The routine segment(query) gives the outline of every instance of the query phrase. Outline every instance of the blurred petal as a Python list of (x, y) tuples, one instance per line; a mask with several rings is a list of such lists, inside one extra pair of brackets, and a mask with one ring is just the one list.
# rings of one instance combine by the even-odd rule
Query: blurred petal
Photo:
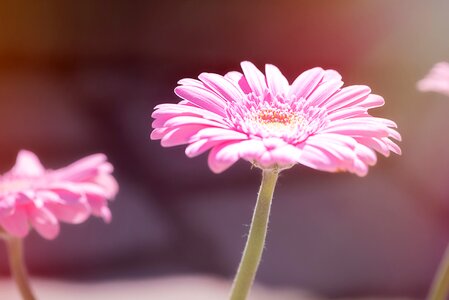
[(28, 176), (32, 177), (41, 176), (45, 170), (39, 160), (37, 156), (33, 153), (29, 151), (25, 150), (21, 150), (18, 155), (15, 165), (10, 172), (16, 176)]
[(34, 208), (29, 210), (29, 215), (30, 221), (33, 226), (40, 235), (47, 239), (54, 239), (58, 234), (60, 229), (59, 224), (57, 219), (50, 211), (45, 208), (38, 209)]
[(28, 217), (26, 212), (22, 209), (17, 209), (10, 215), (5, 216), (0, 219), (0, 224), (10, 235), (21, 238), (25, 237), (28, 234), (29, 230)]

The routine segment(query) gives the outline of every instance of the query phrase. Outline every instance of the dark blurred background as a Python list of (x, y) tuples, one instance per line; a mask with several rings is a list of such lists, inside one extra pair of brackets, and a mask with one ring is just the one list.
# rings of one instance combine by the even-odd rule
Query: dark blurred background
[[(370, 295), (422, 297), (426, 292), (449, 238), (449, 190), (448, 125), (449, 99), (436, 94), (423, 94), (416, 91), (415, 84), (436, 62), (449, 59), (449, 2), (444, 0), (422, 1), (417, 0), (271, 1), (53, 1), (2, 1), (0, 5), (0, 174), (10, 169), (20, 148), (34, 151), (48, 168), (58, 168), (91, 153), (105, 152), (116, 168), (115, 173), (122, 189), (112, 205), (113, 221), (109, 226), (94, 218), (79, 226), (65, 225), (56, 241), (46, 241), (33, 232), (27, 240), (27, 259), (30, 271), (35, 276), (83, 280), (153, 277), (175, 274), (207, 274), (232, 279), (242, 251), (259, 183), (260, 172), (241, 161), (224, 173), (216, 176), (208, 169), (205, 155), (194, 159), (185, 158), (184, 147), (164, 149), (156, 142), (149, 140), (151, 113), (155, 104), (178, 101), (172, 90), (182, 77), (195, 77), (202, 71), (221, 73), (239, 69), (239, 61), (250, 60), (260, 68), (266, 63), (276, 64), (290, 81), (307, 68), (318, 66), (339, 70), (346, 84), (366, 84), (386, 99), (386, 106), (371, 113), (395, 120), (404, 139), (401, 145), (404, 155), (381, 158), (365, 179), (347, 174), (329, 174), (298, 166), (283, 173), (276, 191), (267, 246), (257, 280), (268, 286), (302, 288), (330, 297)], [(0, 275), (7, 276), (5, 248), (0, 246)]]

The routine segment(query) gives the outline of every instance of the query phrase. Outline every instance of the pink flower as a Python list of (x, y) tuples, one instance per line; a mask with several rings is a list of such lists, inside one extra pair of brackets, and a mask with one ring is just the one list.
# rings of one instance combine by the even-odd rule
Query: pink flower
[(384, 105), (384, 99), (380, 96), (372, 94), (369, 87), (361, 85), (350, 86), (343, 88), (340, 74), (333, 70), (324, 70), (318, 67), (309, 70), (299, 75), (291, 85), (276, 66), (266, 64), (265, 75), (250, 62), (241, 62), (242, 72), (230, 72), (223, 76), (211, 73), (201, 73), (198, 79), (181, 79), (175, 93), (184, 100), (176, 104), (159, 104), (151, 116), (155, 119), (152, 125), (154, 129), (151, 134), (151, 139), (161, 139), (162, 146), (167, 147), (188, 144), (185, 152), (188, 157), (194, 157), (210, 149), (208, 160), (209, 166), (213, 172), (220, 173), (242, 158), (261, 168), (287, 168), (299, 163), (315, 169), (332, 172), (347, 171), (363, 176), (367, 174), (368, 168), (376, 163), (375, 150), (386, 156), (392, 152), (400, 154), (402, 150), (389, 138), (402, 139), (393, 121), (369, 115), (367, 110)]
[(8, 172), (0, 177), (0, 224), (6, 232), (17, 237), (24, 237), (29, 233), (30, 224), (43, 238), (52, 239), (59, 234), (59, 221), (75, 224), (85, 221), (91, 214), (102, 217), (105, 221), (110, 222), (111, 216), (106, 200), (113, 198), (118, 190), (118, 186), (111, 174), (113, 170), (112, 165), (106, 161), (105, 155), (101, 154), (92, 155), (78, 161), (67, 167), (53, 171), (44, 169), (36, 155), (31, 152), (23, 150), (19, 152), (15, 166)]
[(425, 92), (429, 91), (436, 92), (449, 96), (449, 63), (445, 62), (441, 62), (436, 64), (435, 64), (428, 74), (421, 80), (417, 83), (417, 87), (419, 91)]

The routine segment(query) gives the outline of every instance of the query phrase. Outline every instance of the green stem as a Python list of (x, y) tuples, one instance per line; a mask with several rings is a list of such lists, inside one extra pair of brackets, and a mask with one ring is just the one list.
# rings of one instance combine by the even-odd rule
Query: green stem
[(261, 258), (265, 242), (272, 198), (279, 172), (278, 170), (263, 170), (263, 176), (256, 205), (253, 216), (247, 241), (238, 270), (232, 286), (230, 300), (245, 300), (253, 283)]
[(23, 245), (22, 239), (17, 238), (9, 236), (5, 236), (4, 232), (0, 231), (1, 235), (4, 239), (7, 246), (10, 267), (11, 273), (17, 285), (22, 296), (22, 300), (36, 300), (32, 292), (28, 279), (26, 268), (24, 263), (23, 254)]
[(449, 287), (449, 245), (445, 251), (443, 258), (439, 265), (438, 270), (432, 283), (431, 289), (427, 299), (430, 300), (446, 300), (448, 295)]

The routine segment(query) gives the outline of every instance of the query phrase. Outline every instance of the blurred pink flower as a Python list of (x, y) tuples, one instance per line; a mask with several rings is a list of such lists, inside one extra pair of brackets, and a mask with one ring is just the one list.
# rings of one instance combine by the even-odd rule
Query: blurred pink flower
[(111, 174), (113, 170), (112, 165), (106, 161), (106, 156), (102, 154), (97, 154), (89, 156), (61, 169), (53, 171), (44, 169), (36, 155), (31, 152), (23, 150), (19, 152), (15, 166), (8, 172), (0, 177), (0, 224), (6, 232), (17, 237), (24, 237), (29, 233), (30, 224), (43, 238), (52, 239), (59, 234), (59, 221), (75, 224), (85, 221), (91, 214), (102, 217), (107, 223), (111, 220), (111, 214), (107, 204), (107, 200), (113, 198), (118, 190), (118, 186)]
[(261, 168), (287, 168), (298, 163), (320, 170), (332, 172), (347, 171), (363, 176), (367, 174), (368, 166), (375, 165), (377, 158), (373, 149), (388, 157), (390, 151), (400, 154), (402, 150), (389, 138), (402, 139), (393, 121), (369, 115), (367, 110), (384, 105), (384, 99), (380, 96), (372, 94), (370, 88), (362, 85), (350, 86), (343, 88), (340, 74), (333, 70), (324, 70), (318, 67), (306, 71), (297, 77), (291, 85), (276, 66), (267, 64), (265, 70), (265, 75), (250, 62), (241, 62), (243, 73), (232, 71), (223, 76), (211, 73), (201, 73), (198, 79), (181, 79), (175, 93), (184, 100), (176, 104), (159, 104), (151, 116), (155, 119), (152, 125), (154, 129), (151, 134), (151, 139), (161, 139), (162, 146), (166, 147), (184, 144), (189, 144), (185, 151), (187, 156), (194, 157), (210, 149), (208, 160), (209, 166), (213, 172), (219, 173), (228, 168), (240, 158), (247, 160)]
[(445, 62), (441, 62), (436, 64), (435, 64), (428, 74), (421, 80), (417, 83), (417, 87), (419, 91), (425, 92), (429, 91), (436, 92), (449, 96), (449, 63)]

